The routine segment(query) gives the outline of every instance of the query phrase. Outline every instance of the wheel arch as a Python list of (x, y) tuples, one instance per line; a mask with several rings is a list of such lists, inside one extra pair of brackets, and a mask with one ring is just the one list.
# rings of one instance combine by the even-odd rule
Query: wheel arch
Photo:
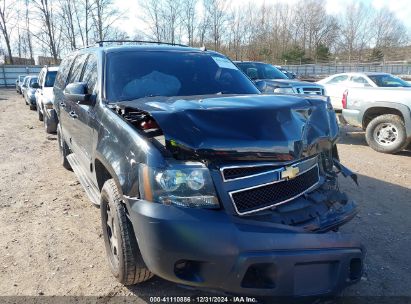
[(411, 114), (410, 110), (406, 105), (397, 103), (387, 102), (375, 102), (372, 106), (367, 108), (363, 111), (362, 120), (362, 125), (364, 130), (366, 129), (371, 120), (381, 115), (387, 114), (391, 114), (396, 115), (400, 117), (404, 123), (407, 135), (407, 137), (411, 137)]
[(100, 155), (94, 159), (94, 169), (96, 177), (97, 185), (100, 192), (105, 182), (110, 179), (113, 179), (121, 194), (123, 194), (123, 188), (121, 183), (115, 171), (109, 164), (105, 158), (101, 155)]

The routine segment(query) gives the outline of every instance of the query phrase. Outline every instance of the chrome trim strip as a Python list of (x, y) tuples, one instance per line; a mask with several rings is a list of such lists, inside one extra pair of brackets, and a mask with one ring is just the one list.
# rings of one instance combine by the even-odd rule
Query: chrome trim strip
[(236, 212), (240, 215), (244, 215), (257, 212), (260, 211), (274, 207), (288, 202), (308, 192), (318, 185), (320, 181), (320, 177), (318, 164), (316, 164), (304, 171), (299, 173), (296, 177), (309, 171), (315, 167), (317, 167), (317, 182), (313, 185), (307, 189), (300, 193), (286, 200), (267, 206), (257, 209), (249, 211), (243, 212), (239, 212), (232, 196), (232, 195), (236, 193), (245, 191), (270, 185), (281, 182), (283, 182), (287, 181), (286, 179), (282, 179), (267, 183), (256, 186), (241, 189), (233, 191), (232, 191), (228, 193), (230, 197)]
[[(299, 162), (291, 161), (284, 162), (261, 163), (257, 164), (245, 165), (225, 166), (220, 168), (220, 173), (224, 182), (229, 182), (243, 179), (250, 178), (267, 174), (272, 173), (279, 171), (283, 171), (286, 166), (290, 165), (290, 164), (294, 166), (296, 165), (303, 164), (310, 161), (314, 161), (318, 164), (318, 155), (313, 156), (315, 157), (310, 157), (305, 160)], [(271, 170), (244, 176), (230, 179), (226, 179), (224, 175), (224, 170), (227, 169), (236, 169), (258, 167), (263, 167), (266, 166), (281, 166), (281, 168)]]

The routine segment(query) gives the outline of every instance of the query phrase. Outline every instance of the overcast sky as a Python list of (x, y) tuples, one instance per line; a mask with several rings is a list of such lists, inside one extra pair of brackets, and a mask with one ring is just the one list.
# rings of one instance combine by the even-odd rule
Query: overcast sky
[[(400, 20), (402, 20), (409, 30), (411, 31), (411, 0), (352, 0), (351, 1), (362, 2), (366, 4), (372, 4), (376, 9), (385, 8), (394, 12)], [(145, 24), (138, 18), (139, 14), (139, 0), (114, 0), (121, 10), (125, 12), (127, 18), (121, 22), (120, 28), (125, 29), (130, 36), (138, 29), (145, 31)], [(326, 9), (330, 14), (337, 15), (342, 12), (346, 5), (350, 0), (326, 0)], [(260, 5), (264, 3), (286, 2), (291, 4), (296, 2), (299, 0), (231, 0), (233, 6), (239, 6), (247, 3), (251, 1), (256, 5)]]

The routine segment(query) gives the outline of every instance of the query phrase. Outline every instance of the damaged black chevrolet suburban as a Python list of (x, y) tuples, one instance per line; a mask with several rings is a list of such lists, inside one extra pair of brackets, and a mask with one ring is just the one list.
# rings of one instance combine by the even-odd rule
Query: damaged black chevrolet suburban
[(353, 218), (357, 211), (356, 203), (338, 190), (337, 174), (349, 175), (350, 171), (339, 163), (336, 145), (338, 129), (333, 108), (324, 96), (262, 95), (250, 80), (227, 58), (216, 52), (181, 46), (142, 43), (134, 45), (107, 45), (100, 42), (99, 46), (82, 49), (67, 57), (61, 64), (54, 88), (54, 105), (59, 118), (58, 135), (62, 166), (73, 169), (92, 202), (100, 207), (104, 239), (111, 271), (120, 282), (127, 285), (143, 282), (154, 274), (180, 284), (238, 294), (257, 296), (294, 296), (333, 295), (362, 277), (364, 250), (361, 244), (350, 236), (338, 232), (339, 227)]

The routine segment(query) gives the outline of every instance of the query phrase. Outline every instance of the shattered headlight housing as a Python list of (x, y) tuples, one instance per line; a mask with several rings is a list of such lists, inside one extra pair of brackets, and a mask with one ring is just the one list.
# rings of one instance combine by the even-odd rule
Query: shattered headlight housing
[(213, 183), (208, 168), (200, 163), (193, 163), (188, 163), (178, 164), (165, 168), (153, 168), (143, 164), (139, 164), (139, 187), (141, 198), (150, 201), (167, 205), (173, 205), (181, 207), (202, 208), (214, 209), (220, 207)]

